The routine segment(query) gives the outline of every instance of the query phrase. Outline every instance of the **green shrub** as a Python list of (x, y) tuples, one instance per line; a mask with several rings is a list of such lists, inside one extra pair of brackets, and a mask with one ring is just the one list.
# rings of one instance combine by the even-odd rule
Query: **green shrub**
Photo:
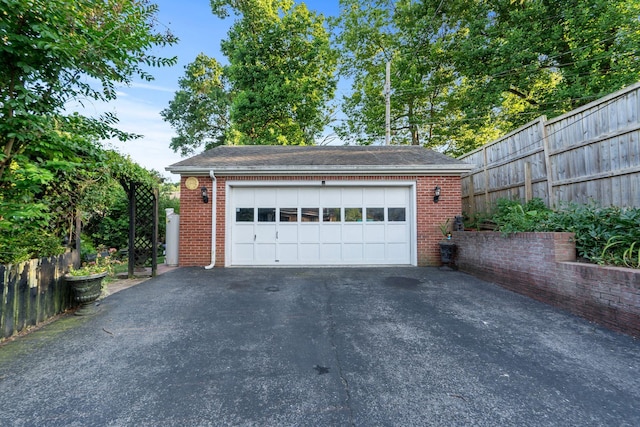
[(523, 205), (519, 202), (506, 199), (497, 199), (497, 209), (492, 218), (500, 231), (506, 234), (518, 232), (524, 232), (539, 231), (541, 225), (553, 212), (546, 207), (541, 199), (535, 198)]
[(60, 255), (65, 252), (65, 248), (62, 244), (61, 239), (45, 231), (37, 230), (30, 230), (28, 231), (20, 230), (20, 232), (6, 232), (0, 233), (0, 264), (13, 264), (23, 262), (35, 258), (42, 258)]
[(492, 218), (501, 232), (506, 234), (518, 232), (538, 231), (567, 232), (575, 233), (576, 250), (579, 256), (596, 263), (640, 268), (640, 208), (601, 207), (595, 204), (585, 205), (569, 204), (556, 211), (546, 208), (541, 199), (535, 199), (523, 205), (519, 202), (500, 198), (497, 202), (497, 208)]

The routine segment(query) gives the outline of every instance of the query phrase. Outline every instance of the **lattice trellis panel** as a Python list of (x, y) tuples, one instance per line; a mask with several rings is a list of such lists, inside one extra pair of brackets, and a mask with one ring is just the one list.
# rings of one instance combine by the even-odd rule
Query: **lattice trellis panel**
[(156, 275), (157, 267), (158, 225), (158, 193), (157, 189), (144, 185), (136, 183), (128, 183), (126, 187), (129, 198), (130, 230), (129, 231), (129, 276), (132, 277), (136, 269), (145, 267), (151, 264), (152, 272), (152, 276)]

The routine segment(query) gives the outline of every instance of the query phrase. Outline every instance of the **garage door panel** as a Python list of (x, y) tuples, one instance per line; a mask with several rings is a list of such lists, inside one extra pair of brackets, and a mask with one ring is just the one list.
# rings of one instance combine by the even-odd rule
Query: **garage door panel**
[(232, 254), (235, 261), (239, 263), (245, 264), (253, 262), (254, 258), (254, 247), (253, 243), (248, 243), (246, 244), (237, 244), (233, 245)]
[(269, 243), (274, 241), (276, 237), (276, 225), (264, 225), (260, 224), (255, 227), (255, 239), (256, 243)]
[(253, 243), (254, 239), (254, 226), (251, 222), (251, 224), (237, 224), (235, 228), (235, 232), (233, 235), (234, 241), (238, 243)]
[(343, 205), (350, 207), (361, 207), (363, 204), (363, 190), (360, 188), (344, 188), (342, 193)]
[(387, 243), (387, 259), (392, 263), (398, 262), (399, 263), (405, 261), (410, 256), (407, 245), (403, 243)]
[(385, 230), (386, 229), (385, 224), (367, 224), (364, 230), (365, 242), (385, 242), (386, 235)]
[(387, 206), (393, 206), (402, 207), (409, 206), (410, 199), (410, 195), (409, 191), (400, 191), (396, 188), (385, 188), (385, 202)]
[(384, 262), (386, 258), (385, 247), (385, 243), (370, 243), (365, 245), (364, 249), (365, 251), (365, 258), (367, 261), (380, 262)]
[(343, 227), (343, 241), (348, 242), (354, 242), (359, 243), (363, 241), (363, 229), (362, 224), (345, 224)]
[(342, 206), (342, 189), (338, 188), (330, 188), (326, 187), (321, 190), (320, 195), (320, 206), (325, 207), (337, 207)]
[(289, 224), (283, 225), (281, 224), (278, 228), (278, 242), (283, 243), (298, 243), (298, 226), (295, 224)]
[(255, 206), (254, 189), (246, 188), (240, 188), (233, 191), (233, 196), (237, 207), (251, 207)]
[(264, 243), (262, 244), (255, 245), (255, 260), (260, 264), (266, 264), (264, 263), (270, 264), (275, 262), (276, 256), (276, 247), (275, 243), (266, 244), (268, 243)]
[(321, 238), (321, 242), (326, 243), (340, 243), (342, 240), (342, 224), (323, 224), (322, 227)]
[(401, 225), (395, 225), (391, 224), (387, 225), (385, 239), (387, 242), (400, 243), (404, 243), (409, 239), (408, 226), (403, 224)]
[(313, 224), (303, 224), (299, 227), (300, 233), (300, 242), (305, 243), (316, 243), (320, 242), (320, 226)]
[(383, 206), (385, 203), (385, 188), (366, 188), (364, 191), (364, 205), (367, 206), (378, 205)]
[(299, 259), (298, 252), (299, 252), (297, 243), (291, 243), (278, 244), (278, 260), (280, 264), (296, 263)]
[(364, 257), (364, 244), (347, 243), (343, 243), (343, 260), (347, 262), (352, 262), (363, 261)]
[(300, 260), (309, 263), (317, 263), (320, 258), (320, 243), (313, 244), (309, 244), (301, 243), (299, 246), (299, 256)]
[(299, 204), (304, 207), (320, 207), (320, 194), (317, 188), (306, 188), (304, 189), (300, 189), (299, 194)]
[(256, 207), (274, 207), (277, 197), (277, 190), (272, 188), (261, 188), (255, 190), (255, 196), (254, 196)]
[(298, 205), (298, 188), (281, 188), (277, 190), (276, 203), (278, 207), (285, 207), (289, 205), (294, 207)]
[(342, 244), (338, 243), (333, 244), (322, 244), (321, 246), (320, 259), (321, 261), (329, 264), (334, 263), (339, 263), (342, 259)]

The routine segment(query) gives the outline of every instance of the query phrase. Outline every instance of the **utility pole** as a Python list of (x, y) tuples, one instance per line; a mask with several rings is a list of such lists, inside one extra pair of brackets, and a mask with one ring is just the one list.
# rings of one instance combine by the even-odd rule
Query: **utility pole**
[(387, 60), (386, 65), (386, 76), (384, 89), (385, 101), (385, 145), (390, 145), (391, 124), (390, 123), (390, 94), (391, 90), (390, 71), (391, 62)]

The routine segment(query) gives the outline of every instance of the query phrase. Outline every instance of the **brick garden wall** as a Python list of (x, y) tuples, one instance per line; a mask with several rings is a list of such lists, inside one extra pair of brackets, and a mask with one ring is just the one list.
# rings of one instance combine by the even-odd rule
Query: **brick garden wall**
[(519, 233), (506, 237), (496, 232), (466, 232), (454, 232), (454, 241), (458, 247), (456, 263), (459, 269), (485, 280), (493, 282), (513, 291), (567, 310), (575, 314), (613, 329), (640, 337), (640, 270), (601, 266), (576, 262), (575, 246), (572, 233)]
[[(459, 176), (283, 176), (279, 177), (273, 176), (230, 177), (216, 176), (217, 187), (216, 250), (215, 263), (216, 267), (223, 267), (225, 259), (226, 197), (225, 190), (227, 180), (236, 181), (280, 181), (285, 180), (298, 181), (416, 181), (417, 205), (417, 261), (420, 266), (440, 266), (440, 260), (438, 243), (442, 237), (438, 225), (461, 214), (461, 181)], [(185, 185), (186, 176), (181, 176), (179, 260), (179, 266), (205, 266), (211, 263), (211, 231), (212, 199), (207, 205), (202, 202), (200, 187), (207, 186), (210, 195), (213, 195), (211, 177), (198, 176), (199, 186), (194, 190), (188, 190)], [(441, 196), (438, 203), (433, 203), (433, 191), (436, 186), (441, 187)]]

